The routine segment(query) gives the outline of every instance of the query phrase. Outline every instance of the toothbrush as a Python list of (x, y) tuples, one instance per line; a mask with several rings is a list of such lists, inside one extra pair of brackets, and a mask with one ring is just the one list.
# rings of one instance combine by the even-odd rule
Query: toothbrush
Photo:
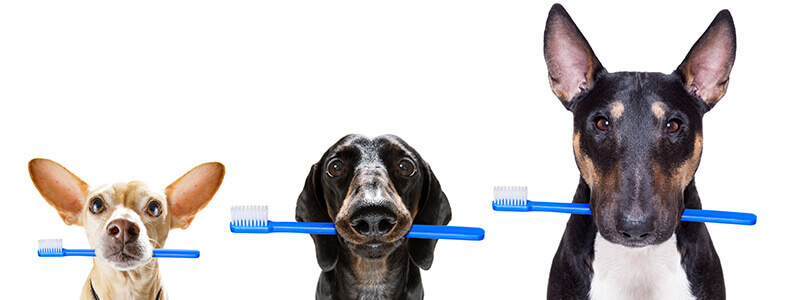
[[(494, 200), (491, 205), (495, 211), (511, 211), (518, 212), (537, 211), (554, 212), (587, 215), (592, 214), (588, 203), (574, 203), (540, 202), (527, 200), (527, 187), (521, 186), (498, 186), (494, 188)], [(720, 211), (696, 209), (685, 209), (680, 221), (703, 222), (742, 225), (755, 225), (757, 218), (755, 214), (748, 213)]]
[[(337, 232), (333, 223), (313, 222), (282, 222), (270, 221), (268, 218), (268, 206), (264, 205), (249, 205), (247, 206), (234, 206), (231, 208), (232, 220), (230, 224), (230, 230), (234, 233), (271, 233), (276, 232), (330, 235), (336, 235)], [(485, 233), (482, 228), (432, 225), (413, 224), (406, 238), (439, 239), (468, 240), (477, 241), (483, 240)]]
[[(64, 249), (62, 239), (41, 239), (37, 242), (39, 246), (38, 251), (38, 257), (55, 257), (76, 256), (95, 257), (95, 249)], [(153, 249), (153, 257), (162, 258), (199, 258), (200, 252), (196, 250), (165, 249)]]

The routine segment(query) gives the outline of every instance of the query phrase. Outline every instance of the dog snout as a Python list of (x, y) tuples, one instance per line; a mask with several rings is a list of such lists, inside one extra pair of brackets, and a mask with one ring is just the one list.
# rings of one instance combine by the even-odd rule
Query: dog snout
[(118, 219), (109, 223), (107, 227), (106, 232), (110, 237), (124, 244), (126, 244), (136, 240), (139, 236), (140, 230), (139, 226), (134, 223), (124, 219)]
[(352, 214), (350, 220), (350, 226), (359, 234), (366, 237), (380, 237), (389, 234), (395, 226), (397, 222), (397, 215), (388, 207), (380, 205), (370, 205), (356, 209)]
[(643, 240), (653, 235), (655, 231), (655, 218), (650, 216), (642, 215), (634, 215), (626, 214), (619, 217), (616, 226), (617, 232), (626, 240), (634, 242)]

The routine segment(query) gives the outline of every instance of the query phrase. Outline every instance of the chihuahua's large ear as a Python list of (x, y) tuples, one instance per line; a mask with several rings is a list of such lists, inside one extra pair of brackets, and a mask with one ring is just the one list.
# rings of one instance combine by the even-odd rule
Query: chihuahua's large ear
[(684, 85), (688, 92), (700, 98), (710, 109), (724, 96), (729, 80), (729, 76), (734, 62), (736, 49), (736, 38), (735, 29), (732, 17), (728, 10), (721, 10), (705, 32), (694, 45), (676, 71), (683, 77)]
[(225, 169), (223, 164), (216, 162), (211, 162), (199, 165), (188, 172), (168, 186), (165, 190), (169, 207), (169, 212), (171, 219), (171, 228), (177, 228), (186, 229), (195, 217), (196, 213), (203, 209), (212, 198), (219, 188), (223, 180)]
[(37, 158), (30, 161), (28, 165), (30, 176), (36, 188), (48, 203), (55, 208), (62, 219), (68, 225), (82, 225), (81, 214), (88, 192), (89, 186), (78, 177), (56, 162), (46, 159)]
[[(419, 203), (419, 209), (413, 221), (413, 224), (439, 225), (447, 225), (452, 217), (451, 208), (448, 199), (441, 189), (439, 182), (427, 163), (423, 163), (425, 168), (424, 173), (425, 178), (422, 198)], [(431, 267), (434, 255), (434, 250), (438, 239), (408, 239), (408, 245), (410, 256), (415, 265), (422, 269), (427, 270)]]
[(559, 4), (554, 4), (549, 12), (544, 35), (544, 55), (548, 69), (551, 88), (554, 94), (558, 97), (568, 110), (573, 110), (575, 97), (594, 87), (596, 76), (603, 68), (587, 41), (564, 8)]
[[(326, 212), (326, 205), (320, 184), (318, 172), (318, 167), (319, 163), (313, 165), (306, 179), (305, 185), (301, 193), (298, 198), (296, 206), (296, 220), (299, 222), (332, 222), (331, 218)], [(315, 244), (317, 260), (321, 269), (326, 272), (331, 270), (337, 265), (339, 248), (338, 241), (338, 237), (334, 235), (320, 235), (312, 234), (311, 236)]]

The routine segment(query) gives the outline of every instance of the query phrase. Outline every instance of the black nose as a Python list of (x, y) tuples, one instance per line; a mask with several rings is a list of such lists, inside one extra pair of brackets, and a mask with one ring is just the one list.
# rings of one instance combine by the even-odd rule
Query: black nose
[(616, 227), (618, 232), (626, 239), (634, 241), (641, 240), (653, 235), (655, 228), (655, 223), (653, 218), (639, 218), (623, 217), (618, 220)]
[(132, 222), (122, 219), (118, 219), (113, 221), (108, 225), (107, 230), (107, 234), (113, 238), (125, 244), (134, 241), (138, 238), (140, 230), (138, 226)]
[(388, 234), (394, 227), (397, 221), (396, 219), (396, 215), (390, 208), (383, 206), (367, 206), (356, 209), (352, 214), (350, 220), (350, 224), (353, 229), (360, 234), (367, 237), (376, 237)]

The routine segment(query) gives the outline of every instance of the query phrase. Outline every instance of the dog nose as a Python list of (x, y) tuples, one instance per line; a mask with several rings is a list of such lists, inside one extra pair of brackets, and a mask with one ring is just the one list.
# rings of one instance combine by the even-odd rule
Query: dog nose
[(112, 237), (116, 239), (124, 244), (137, 239), (139, 235), (140, 231), (138, 226), (132, 222), (122, 219), (112, 221), (107, 228), (107, 234)]
[(616, 227), (618, 232), (625, 238), (631, 240), (641, 240), (646, 238), (654, 233), (655, 229), (655, 221), (651, 218), (634, 218), (624, 217), (618, 221)]
[(394, 227), (397, 222), (396, 215), (392, 210), (384, 206), (368, 206), (357, 209), (352, 215), (350, 224), (353, 229), (360, 234), (367, 237), (376, 237), (388, 234)]

